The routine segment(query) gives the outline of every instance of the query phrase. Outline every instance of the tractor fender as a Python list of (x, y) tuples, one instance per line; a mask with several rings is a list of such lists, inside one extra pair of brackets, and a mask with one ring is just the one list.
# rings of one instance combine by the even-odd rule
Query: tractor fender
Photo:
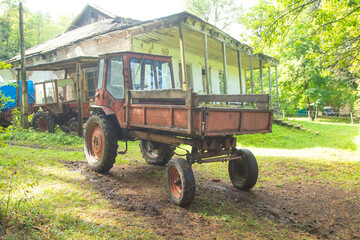
[(116, 113), (111, 109), (107, 107), (96, 105), (91, 105), (90, 107), (89, 105), (88, 111), (97, 111), (101, 110), (107, 115), (115, 115)]

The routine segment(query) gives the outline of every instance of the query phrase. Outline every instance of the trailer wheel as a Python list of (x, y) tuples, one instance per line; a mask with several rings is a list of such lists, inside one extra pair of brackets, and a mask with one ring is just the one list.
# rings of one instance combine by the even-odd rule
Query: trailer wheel
[(186, 207), (191, 203), (195, 196), (195, 192), (196, 188), (194, 175), (191, 166), (187, 160), (180, 158), (176, 158), (171, 160), (168, 164), (166, 171), (166, 180), (171, 200), (177, 205), (182, 207)]
[(117, 137), (115, 133), (114, 124), (104, 115), (100, 113), (96, 113), (88, 119), (85, 127), (84, 136), (84, 150), (87, 162), (92, 170), (99, 172), (108, 172), (112, 168), (116, 158), (118, 145), (117, 141)]
[(249, 190), (254, 187), (257, 181), (258, 177), (258, 167), (256, 159), (252, 152), (243, 148), (242, 150), (238, 150), (236, 154), (241, 156), (241, 159), (233, 160), (229, 161), (228, 166), (228, 170), (231, 182), (237, 188), (241, 190)]
[(158, 142), (146, 140), (140, 140), (140, 146), (141, 152), (144, 158), (148, 164), (153, 165), (163, 166), (167, 164), (174, 154), (174, 147), (168, 144), (166, 144)]
[(34, 129), (38, 130), (41, 132), (45, 132), (54, 133), (55, 131), (55, 123), (51, 115), (47, 112), (46, 112), (40, 111), (42, 112), (36, 112), (34, 115), (31, 123)]

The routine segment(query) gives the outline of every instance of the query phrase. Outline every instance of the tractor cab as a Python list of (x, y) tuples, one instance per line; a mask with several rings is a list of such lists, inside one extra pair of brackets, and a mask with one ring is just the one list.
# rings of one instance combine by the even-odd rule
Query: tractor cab
[[(59, 125), (62, 130), (66, 132), (76, 132), (78, 128), (78, 101), (75, 84), (72, 78), (60, 79), (50, 80), (34, 83), (35, 96), (34, 115), (32, 121), (32, 126), (42, 132), (54, 132), (55, 128), (55, 125)], [(87, 118), (89, 114), (87, 110), (89, 106), (89, 102), (82, 101), (83, 117)]]
[(95, 105), (106, 106), (113, 104), (107, 104), (116, 102), (120, 104), (124, 104), (125, 94), (127, 90), (147, 90), (170, 89), (174, 88), (174, 79), (173, 75), (171, 57), (165, 56), (131, 52), (127, 51), (102, 55), (99, 58), (99, 70), (97, 92), (95, 95)]
[(73, 79), (57, 79), (55, 80), (50, 80), (34, 83), (35, 93), (35, 108), (41, 108), (55, 114), (63, 113), (65, 109), (64, 108), (65, 104), (76, 103), (77, 97), (74, 83)]

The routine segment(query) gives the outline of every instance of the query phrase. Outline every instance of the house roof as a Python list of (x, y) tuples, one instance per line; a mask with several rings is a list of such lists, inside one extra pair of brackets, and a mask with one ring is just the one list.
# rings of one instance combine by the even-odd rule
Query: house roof
[[(122, 29), (131, 29), (134, 27), (138, 27), (143, 30), (147, 25), (165, 20), (173, 19), (178, 20), (190, 18), (212, 29), (211, 32), (215, 32), (217, 36), (223, 36), (220, 38), (227, 40), (232, 43), (233, 46), (241, 48), (248, 52), (252, 53), (254, 51), (248, 45), (241, 43), (237, 40), (208, 22), (193, 14), (185, 11), (183, 12), (160, 18), (146, 21), (139, 21), (131, 19), (128, 22), (126, 18), (118, 17), (113, 18), (115, 15), (108, 14), (109, 19), (105, 19), (97, 22), (70, 30), (55, 38), (33, 47), (26, 50), (26, 57), (41, 55), (55, 50), (60, 49), (80, 41), (97, 36)], [(262, 53), (260, 58), (268, 60), (273, 63), (278, 61), (276, 59)], [(20, 60), (20, 54), (6, 61), (10, 63)], [(94, 5), (87, 5), (79, 16), (83, 13), (88, 6), (94, 8)], [(103, 9), (96, 7), (98, 11)], [(259, 54), (254, 56), (260, 56)]]

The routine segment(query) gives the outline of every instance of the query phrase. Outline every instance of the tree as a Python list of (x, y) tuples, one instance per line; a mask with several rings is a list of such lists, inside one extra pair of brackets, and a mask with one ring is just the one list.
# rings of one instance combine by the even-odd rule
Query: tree
[[(18, 6), (19, 0), (0, 0), (0, 21), (0, 60), (4, 61), (16, 55), (20, 52), (19, 20)], [(59, 23), (55, 22), (47, 13), (33, 13), (30, 11), (25, 9), (25, 14), (24, 18), (25, 22), (25, 45), (27, 49), (35, 45), (37, 45), (47, 40), (51, 39), (64, 32), (66, 27), (70, 22), (70, 18), (66, 16), (62, 16)]]
[(358, 56), (360, 52), (360, 44), (359, 1), (321, 0), (280, 0), (272, 1), (260, 0), (258, 4), (240, 19), (251, 33), (250, 37), (256, 49), (271, 53), (281, 60), (280, 85), (285, 106), (301, 107), (314, 105), (330, 105), (337, 108), (344, 106), (351, 98), (353, 101), (357, 85), (355, 80), (359, 77), (358, 67), (359, 63)]
[(187, 0), (186, 5), (187, 9), (193, 12), (198, 15), (206, 21), (212, 23), (217, 27), (222, 30), (228, 30), (231, 24), (239, 22), (236, 20), (242, 11), (242, 5), (237, 5), (234, 0)]

